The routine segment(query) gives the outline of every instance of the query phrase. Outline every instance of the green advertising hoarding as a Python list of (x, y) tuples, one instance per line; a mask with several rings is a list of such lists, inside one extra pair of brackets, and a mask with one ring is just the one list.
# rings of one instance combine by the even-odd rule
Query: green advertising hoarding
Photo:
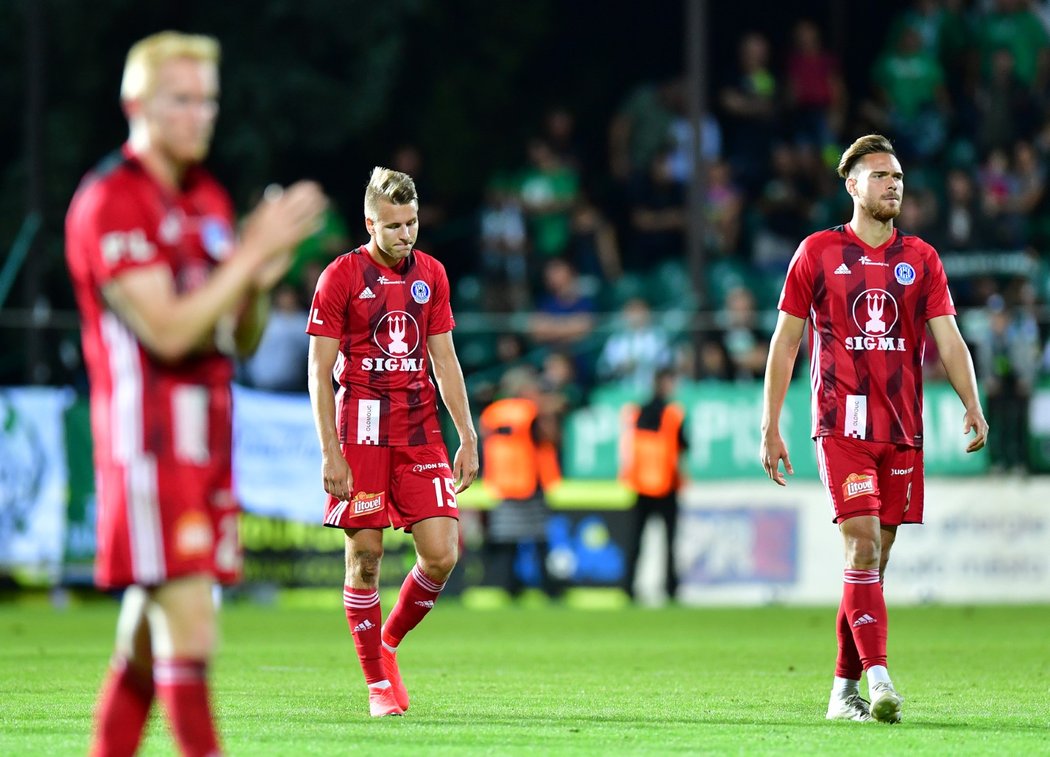
[[(686, 409), (686, 432), (690, 447), (687, 453), (687, 475), (693, 480), (736, 479), (755, 478), (765, 476), (758, 461), (762, 405), (761, 384), (700, 383), (681, 386), (676, 398)], [(564, 473), (567, 478), (610, 479), (617, 475), (623, 404), (640, 398), (630, 392), (605, 389), (595, 393), (590, 406), (574, 413), (566, 423), (563, 450)], [(966, 455), (962, 432), (963, 407), (951, 387), (945, 383), (928, 383), (925, 388), (924, 415), (926, 472), (930, 475), (971, 475), (983, 472), (988, 466), (986, 454)], [(817, 472), (810, 432), (810, 388), (804, 381), (795, 381), (790, 387), (782, 413), (781, 430), (789, 449), (796, 476), (816, 476)]]

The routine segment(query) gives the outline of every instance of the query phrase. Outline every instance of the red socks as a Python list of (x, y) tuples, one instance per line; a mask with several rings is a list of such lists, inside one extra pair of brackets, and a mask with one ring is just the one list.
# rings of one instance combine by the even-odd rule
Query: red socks
[[(886, 666), (888, 625), (885, 601), (879, 578), (879, 569), (867, 570), (845, 569), (844, 574), (844, 585), (839, 624), (840, 644), (840, 667), (844, 661), (843, 642), (844, 624), (848, 624), (864, 671), (875, 665)], [(850, 667), (848, 655), (845, 660), (850, 675), (835, 674), (844, 677), (856, 679), (855, 668)]]
[(402, 584), (396, 604), (389, 615), (383, 630), (384, 640), (390, 647), (397, 647), (407, 633), (413, 629), (433, 607), (444, 585), (437, 583), (428, 577), (416, 563)]
[(154, 695), (154, 687), (151, 670), (136, 669), (130, 665), (126, 659), (115, 659), (100, 695), (96, 715), (96, 725), (90, 752), (91, 757), (134, 755), (139, 745), (149, 714)]
[(221, 754), (210, 705), (205, 662), (201, 660), (183, 659), (154, 660), (153, 675), (157, 697), (163, 704), (167, 713), (172, 732), (180, 752), (188, 757), (208, 757)]
[(836, 631), (838, 642), (838, 656), (836, 662), (835, 676), (841, 678), (852, 680), (860, 680), (863, 670), (859, 653), (853, 635), (852, 629), (845, 613), (843, 598), (838, 611)]
[(344, 606), (348, 622), (367, 685), (386, 680), (381, 658), (381, 629), (382, 621), (379, 594), (377, 589), (360, 589), (344, 586)]

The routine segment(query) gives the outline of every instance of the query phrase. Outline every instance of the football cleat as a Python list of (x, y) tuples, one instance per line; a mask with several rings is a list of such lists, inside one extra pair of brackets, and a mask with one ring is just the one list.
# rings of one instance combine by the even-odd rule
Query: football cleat
[(896, 692), (892, 684), (880, 682), (872, 685), (869, 691), (871, 698), (870, 713), (876, 721), (887, 723), (898, 723), (901, 719), (901, 706), (904, 700), (902, 696)]
[(402, 711), (407, 711), (409, 707), (409, 695), (400, 675), (396, 659), (396, 652), (390, 652), (384, 645), (381, 650), (383, 667), (397, 703)]
[(832, 720), (847, 720), (865, 722), (872, 720), (869, 703), (856, 693), (852, 693), (844, 696), (838, 696), (832, 693), (825, 719)]
[(394, 694), (393, 685), (382, 688), (369, 687), (369, 701), (370, 713), (372, 717), (398, 716), (403, 715), (403, 710), (398, 703)]

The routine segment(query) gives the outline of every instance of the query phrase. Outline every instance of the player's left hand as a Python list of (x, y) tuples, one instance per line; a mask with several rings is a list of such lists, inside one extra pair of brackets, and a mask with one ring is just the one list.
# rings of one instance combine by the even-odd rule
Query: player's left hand
[(467, 489), (476, 480), (479, 470), (479, 458), (476, 444), (472, 445), (461, 445), (455, 455), (453, 465), (453, 477), (458, 483), (455, 490), (457, 494)]
[(970, 441), (966, 449), (966, 453), (971, 453), (981, 450), (985, 445), (989, 428), (988, 424), (980, 407), (966, 412), (964, 419), (964, 435), (968, 435), (972, 429), (976, 434)]

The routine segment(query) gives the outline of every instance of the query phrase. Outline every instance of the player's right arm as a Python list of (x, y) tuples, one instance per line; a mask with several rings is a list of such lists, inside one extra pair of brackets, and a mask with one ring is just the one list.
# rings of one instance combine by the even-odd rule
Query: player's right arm
[(340, 500), (348, 500), (353, 487), (353, 476), (350, 468), (342, 453), (336, 426), (336, 407), (332, 376), (340, 345), (339, 339), (311, 334), (308, 361), (308, 385), (315, 424), (322, 452), (322, 477), (325, 491)]
[[(237, 310), (246, 296), (254, 291), (258, 279), (266, 274), (267, 267), (314, 230), (327, 202), (319, 187), (311, 182), (299, 182), (279, 197), (261, 202), (245, 226), (241, 241), (226, 261), (214, 269), (204, 284), (186, 293), (177, 292), (174, 279), (166, 266), (145, 264), (123, 269), (103, 285), (102, 292), (110, 308), (115, 311), (153, 355), (166, 362), (176, 362), (203, 346), (210, 339), (221, 319)], [(121, 249), (102, 250), (103, 256), (121, 255)], [(105, 247), (107, 236), (102, 236), (99, 242)], [(129, 251), (135, 254), (148, 254), (141, 251)]]
[(763, 395), (762, 436), (760, 455), (763, 466), (769, 478), (779, 485), (786, 486), (786, 480), (779, 467), (782, 460), (786, 472), (793, 475), (793, 468), (779, 428), (780, 416), (790, 381), (806, 321), (781, 310), (771, 341), (764, 380)]

